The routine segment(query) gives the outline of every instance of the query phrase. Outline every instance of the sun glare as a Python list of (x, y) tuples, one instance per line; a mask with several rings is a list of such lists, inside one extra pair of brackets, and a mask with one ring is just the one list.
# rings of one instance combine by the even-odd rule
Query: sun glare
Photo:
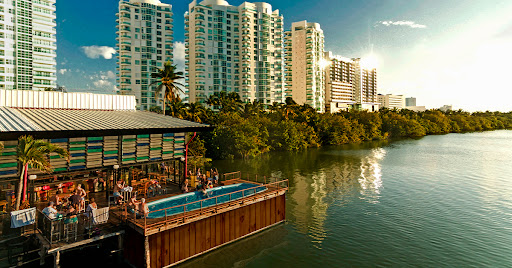
[(363, 69), (367, 69), (369, 70), (378, 68), (379, 64), (378, 58), (375, 55), (371, 54), (362, 58), (360, 62), (361, 66)]
[(321, 59), (319, 63), (321, 69), (324, 69), (328, 67), (331, 63), (332, 62), (325, 59)]

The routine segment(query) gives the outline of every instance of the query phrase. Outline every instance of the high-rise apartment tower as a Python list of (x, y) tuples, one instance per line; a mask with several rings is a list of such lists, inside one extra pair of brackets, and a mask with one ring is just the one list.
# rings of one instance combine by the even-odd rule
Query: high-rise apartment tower
[(375, 111), (378, 110), (377, 87), (377, 71), (374, 67), (370, 69), (362, 67), (360, 58), (347, 58), (335, 55), (331, 52), (325, 52), (325, 57), (328, 67), (325, 72), (326, 80), (325, 90), (326, 100), (326, 111), (333, 113), (343, 110), (348, 110), (352, 108)]
[(238, 93), (244, 102), (258, 100), (266, 105), (284, 101), (284, 80), (283, 17), (267, 3), (251, 3), (245, 2), (239, 6), (232, 6), (227, 1), (219, 0), (205, 0), (200, 2), (193, 0), (185, 15), (186, 45), (187, 49), (186, 68), (189, 77), (188, 84), (189, 101), (204, 103), (213, 94), (221, 91)]
[(152, 106), (161, 105), (163, 93), (159, 96), (155, 96), (154, 90), (154, 86), (149, 86), (154, 80), (151, 76), (151, 74), (162, 68), (167, 61), (172, 63), (173, 55), (173, 32), (172, 5), (162, 3), (158, 0), (121, 0), (119, 3), (119, 12), (117, 16), (117, 80), (118, 87), (121, 93), (132, 94), (136, 96), (137, 103), (137, 107), (142, 110), (147, 110)]
[(39, 90), (50, 87), (56, 87), (56, 43), (55, 0), (39, 0), (35, 1), (27, 0), (4, 0), (0, 2), (0, 89)]
[(325, 79), (324, 71), (327, 66), (324, 56), (324, 34), (318, 23), (309, 23), (306, 21), (292, 23), (291, 31), (285, 32), (286, 66), (286, 97), (291, 97), (299, 104), (308, 104), (320, 112), (323, 112), (325, 108)]

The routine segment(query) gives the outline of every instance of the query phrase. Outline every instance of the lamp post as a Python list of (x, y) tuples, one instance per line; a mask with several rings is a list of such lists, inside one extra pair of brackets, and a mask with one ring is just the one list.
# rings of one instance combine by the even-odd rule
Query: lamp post
[[(115, 182), (117, 178), (117, 170), (121, 167), (117, 164), (112, 166), (113, 170), (112, 171), (112, 183), (116, 183)], [(106, 181), (106, 197), (108, 203), (109, 197), (109, 187), (110, 178), (107, 178)]]
[(31, 175), (27, 178), (31, 181), (32, 194), (31, 192), (30, 202), (33, 206), (34, 205), (36, 200), (35, 191), (35, 180), (37, 179), (37, 175)]

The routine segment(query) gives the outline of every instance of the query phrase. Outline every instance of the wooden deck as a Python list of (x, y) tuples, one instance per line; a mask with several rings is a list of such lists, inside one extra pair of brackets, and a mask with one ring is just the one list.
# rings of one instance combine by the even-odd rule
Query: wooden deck
[(130, 218), (126, 219), (129, 228), (126, 227), (124, 256), (134, 267), (169, 267), (185, 261), (271, 227), (285, 220), (286, 199), (285, 194), (288, 189), (288, 180), (263, 180), (267, 183), (257, 183), (253, 181), (237, 178), (224, 181), (224, 185), (240, 183), (251, 183), (258, 187), (267, 187), (264, 191), (224, 203), (171, 216), (154, 219), (138, 219)]
[[(124, 211), (119, 210), (116, 212), (120, 218), (126, 218), (129, 226), (141, 234), (146, 236), (177, 227), (195, 221), (197, 221), (233, 210), (269, 199), (284, 194), (288, 188), (286, 179), (286, 187), (277, 187), (278, 183), (272, 183), (259, 186), (266, 186), (267, 190), (255, 194), (248, 197), (243, 198), (224, 203), (214, 206), (178, 214), (176, 215), (153, 219), (148, 219), (144, 218), (140, 219), (135, 219), (133, 215), (130, 215)], [(228, 181), (223, 181), (224, 185), (228, 185), (240, 183), (249, 183), (254, 184), (254, 182), (240, 179), (233, 179)], [(158, 200), (173, 196), (180, 195), (178, 194), (172, 194), (165, 196), (160, 196), (156, 198), (152, 198), (147, 200), (149, 202)]]

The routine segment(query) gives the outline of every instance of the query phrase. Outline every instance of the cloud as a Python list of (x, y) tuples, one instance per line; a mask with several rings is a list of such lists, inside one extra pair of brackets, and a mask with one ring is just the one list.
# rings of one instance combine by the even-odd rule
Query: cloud
[(426, 25), (418, 24), (412, 21), (381, 21), (377, 23), (378, 25), (391, 26), (406, 26), (412, 28), (427, 28), (427, 26)]
[(95, 59), (102, 57), (105, 59), (112, 59), (113, 55), (116, 54), (116, 50), (114, 48), (106, 46), (83, 46), (82, 49), (88, 58)]
[(112, 83), (110, 81), (104, 80), (98, 80), (94, 82), (93, 81), (94, 86), (98, 88), (106, 88), (110, 87), (110, 88), (112, 87)]
[(184, 71), (185, 67), (185, 54), (186, 56), (185, 48), (186, 50), (185, 43), (183, 42), (174, 42), (173, 53), (174, 57), (173, 59), (173, 63), (177, 65), (177, 69), (181, 71)]
[(58, 72), (62, 75), (64, 75), (67, 71), (68, 73), (68, 69), (59, 69), (60, 70)]
[(116, 77), (115, 73), (111, 71), (106, 71), (108, 72), (100, 72), (100, 78), (103, 80), (111, 79), (115, 79)]

